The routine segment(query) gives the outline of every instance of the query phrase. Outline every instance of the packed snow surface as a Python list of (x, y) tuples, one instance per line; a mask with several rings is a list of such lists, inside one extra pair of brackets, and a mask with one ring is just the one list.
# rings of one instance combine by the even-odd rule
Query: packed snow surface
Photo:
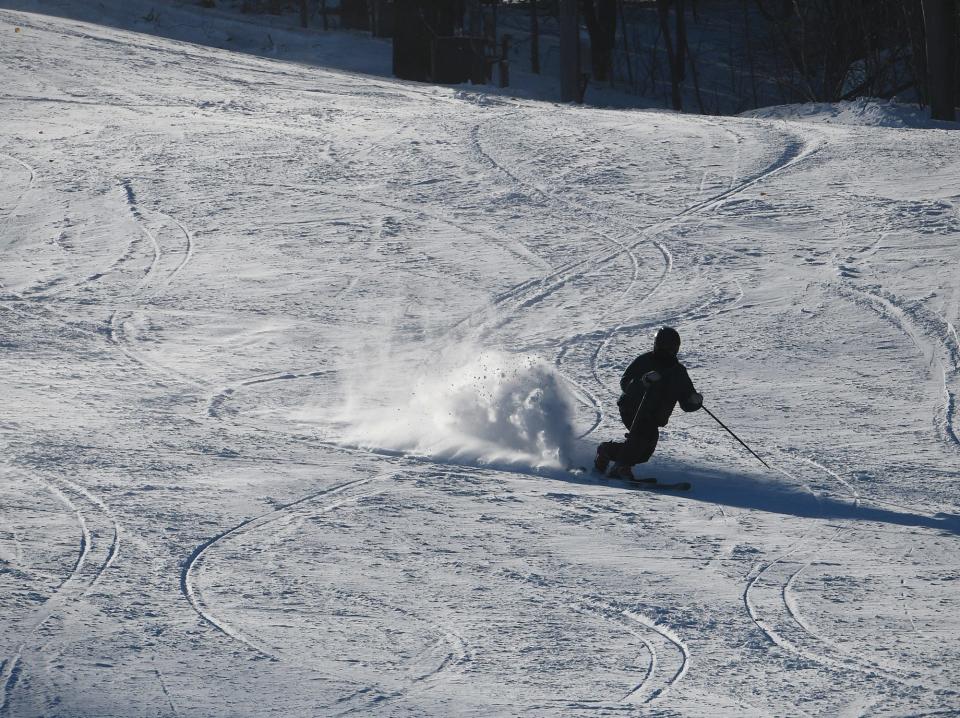
[[(0, 462), (0, 716), (900, 716), (960, 714), (960, 418), (960, 132), (937, 129), (580, 108), (428, 86), (214, 49), (51, 16), (0, 10), (0, 352), (3, 366)], [(615, 404), (620, 374), (663, 323), (679, 328), (683, 359), (710, 409), (771, 464), (768, 471), (703, 412), (674, 415), (645, 474), (694, 484), (688, 493), (641, 491), (564, 469), (589, 462), (595, 444), (623, 434)]]

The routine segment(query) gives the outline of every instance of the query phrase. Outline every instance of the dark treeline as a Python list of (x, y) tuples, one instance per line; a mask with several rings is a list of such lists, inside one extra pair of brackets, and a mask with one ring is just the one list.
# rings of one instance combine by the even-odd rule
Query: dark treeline
[[(928, 105), (936, 119), (954, 119), (956, 100), (960, 95), (960, 53), (956, 52), (960, 30), (960, 0), (244, 0), (251, 11), (297, 10), (303, 19), (322, 17), (324, 26), (369, 29), (382, 36), (394, 36), (394, 68), (398, 76), (430, 81), (490, 81), (498, 65), (503, 83), (508, 60), (534, 71), (558, 75), (572, 72), (583, 79), (582, 94), (599, 83), (614, 85), (642, 96), (658, 98), (676, 109), (710, 113), (733, 113), (764, 105), (792, 102), (833, 102), (861, 97), (896, 98)], [(577, 33), (562, 32), (559, 18), (575, 15), (581, 39), (575, 52), (562, 52), (560, 37), (575, 38)], [(560, 64), (575, 62), (575, 70)]]
[[(956, 52), (960, 28), (960, 0), (576, 0), (582, 25), (591, 46), (582, 70), (595, 82), (625, 81), (643, 94), (667, 97), (674, 109), (694, 109), (701, 112), (735, 112), (773, 102), (833, 102), (861, 97), (902, 98), (930, 106), (935, 119), (954, 119), (954, 108), (960, 93), (960, 53)], [(561, 0), (529, 0), (511, 3), (516, 12), (536, 5), (540, 27), (544, 18), (558, 13)]]

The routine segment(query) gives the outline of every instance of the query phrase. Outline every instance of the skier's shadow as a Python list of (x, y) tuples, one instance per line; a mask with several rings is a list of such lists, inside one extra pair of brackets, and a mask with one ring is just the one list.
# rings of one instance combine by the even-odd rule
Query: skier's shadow
[[(882, 523), (908, 527), (923, 527), (960, 535), (960, 515), (944, 513), (928, 514), (911, 511), (909, 507), (894, 505), (862, 495), (858, 500), (849, 493), (845, 496), (838, 492), (845, 488), (838, 484), (836, 493), (829, 489), (815, 493), (801, 486), (791, 485), (781, 475), (761, 476), (719, 471), (675, 464), (659, 464), (647, 472), (665, 483), (687, 481), (694, 485), (690, 492), (664, 492), (683, 500), (698, 501), (718, 505), (804, 518)], [(614, 481), (599, 481), (587, 475), (571, 479), (579, 483), (601, 484), (624, 489), (628, 488), (627, 484)], [(644, 475), (643, 468), (638, 466), (634, 471), (639, 476)]]
[(960, 535), (960, 516), (943, 513), (933, 515), (911, 511), (909, 507), (893, 505), (865, 497), (844, 496), (826, 492), (813, 493), (808, 490), (778, 483), (776, 476), (768, 480), (736, 475), (713, 475), (696, 482), (696, 492), (691, 493), (690, 498), (722, 505), (814, 519), (835, 519), (865, 522), (874, 522), (911, 527), (924, 527)]

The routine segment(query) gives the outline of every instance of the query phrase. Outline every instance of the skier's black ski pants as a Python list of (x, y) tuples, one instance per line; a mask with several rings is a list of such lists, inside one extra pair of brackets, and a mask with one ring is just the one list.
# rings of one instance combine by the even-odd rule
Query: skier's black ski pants
[(632, 406), (625, 402), (619, 408), (622, 421), (628, 429), (637, 418), (632, 431), (626, 435), (626, 441), (620, 442), (616, 441), (604, 442), (601, 446), (601, 452), (620, 466), (632, 466), (639, 463), (647, 462), (656, 449), (659, 437), (659, 430), (657, 425), (651, 421), (646, 421), (636, 415), (636, 405)]

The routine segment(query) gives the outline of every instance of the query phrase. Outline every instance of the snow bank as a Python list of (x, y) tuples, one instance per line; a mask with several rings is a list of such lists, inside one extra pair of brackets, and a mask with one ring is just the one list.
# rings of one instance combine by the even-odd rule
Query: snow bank
[(832, 124), (896, 128), (933, 129), (960, 129), (960, 123), (931, 120), (929, 116), (929, 110), (913, 104), (905, 104), (874, 98), (860, 98), (855, 100), (832, 103), (817, 103), (795, 104), (767, 107), (743, 112), (741, 116), (755, 118), (818, 122)]
[(539, 468), (556, 468), (568, 465), (573, 441), (572, 417), (573, 399), (554, 366), (535, 356), (512, 354), (499, 351), (458, 349), (444, 355), (425, 358), (422, 351), (397, 359), (397, 352), (371, 366), (348, 369), (345, 402), (337, 414), (336, 441), (349, 445), (394, 450), (438, 459)]

